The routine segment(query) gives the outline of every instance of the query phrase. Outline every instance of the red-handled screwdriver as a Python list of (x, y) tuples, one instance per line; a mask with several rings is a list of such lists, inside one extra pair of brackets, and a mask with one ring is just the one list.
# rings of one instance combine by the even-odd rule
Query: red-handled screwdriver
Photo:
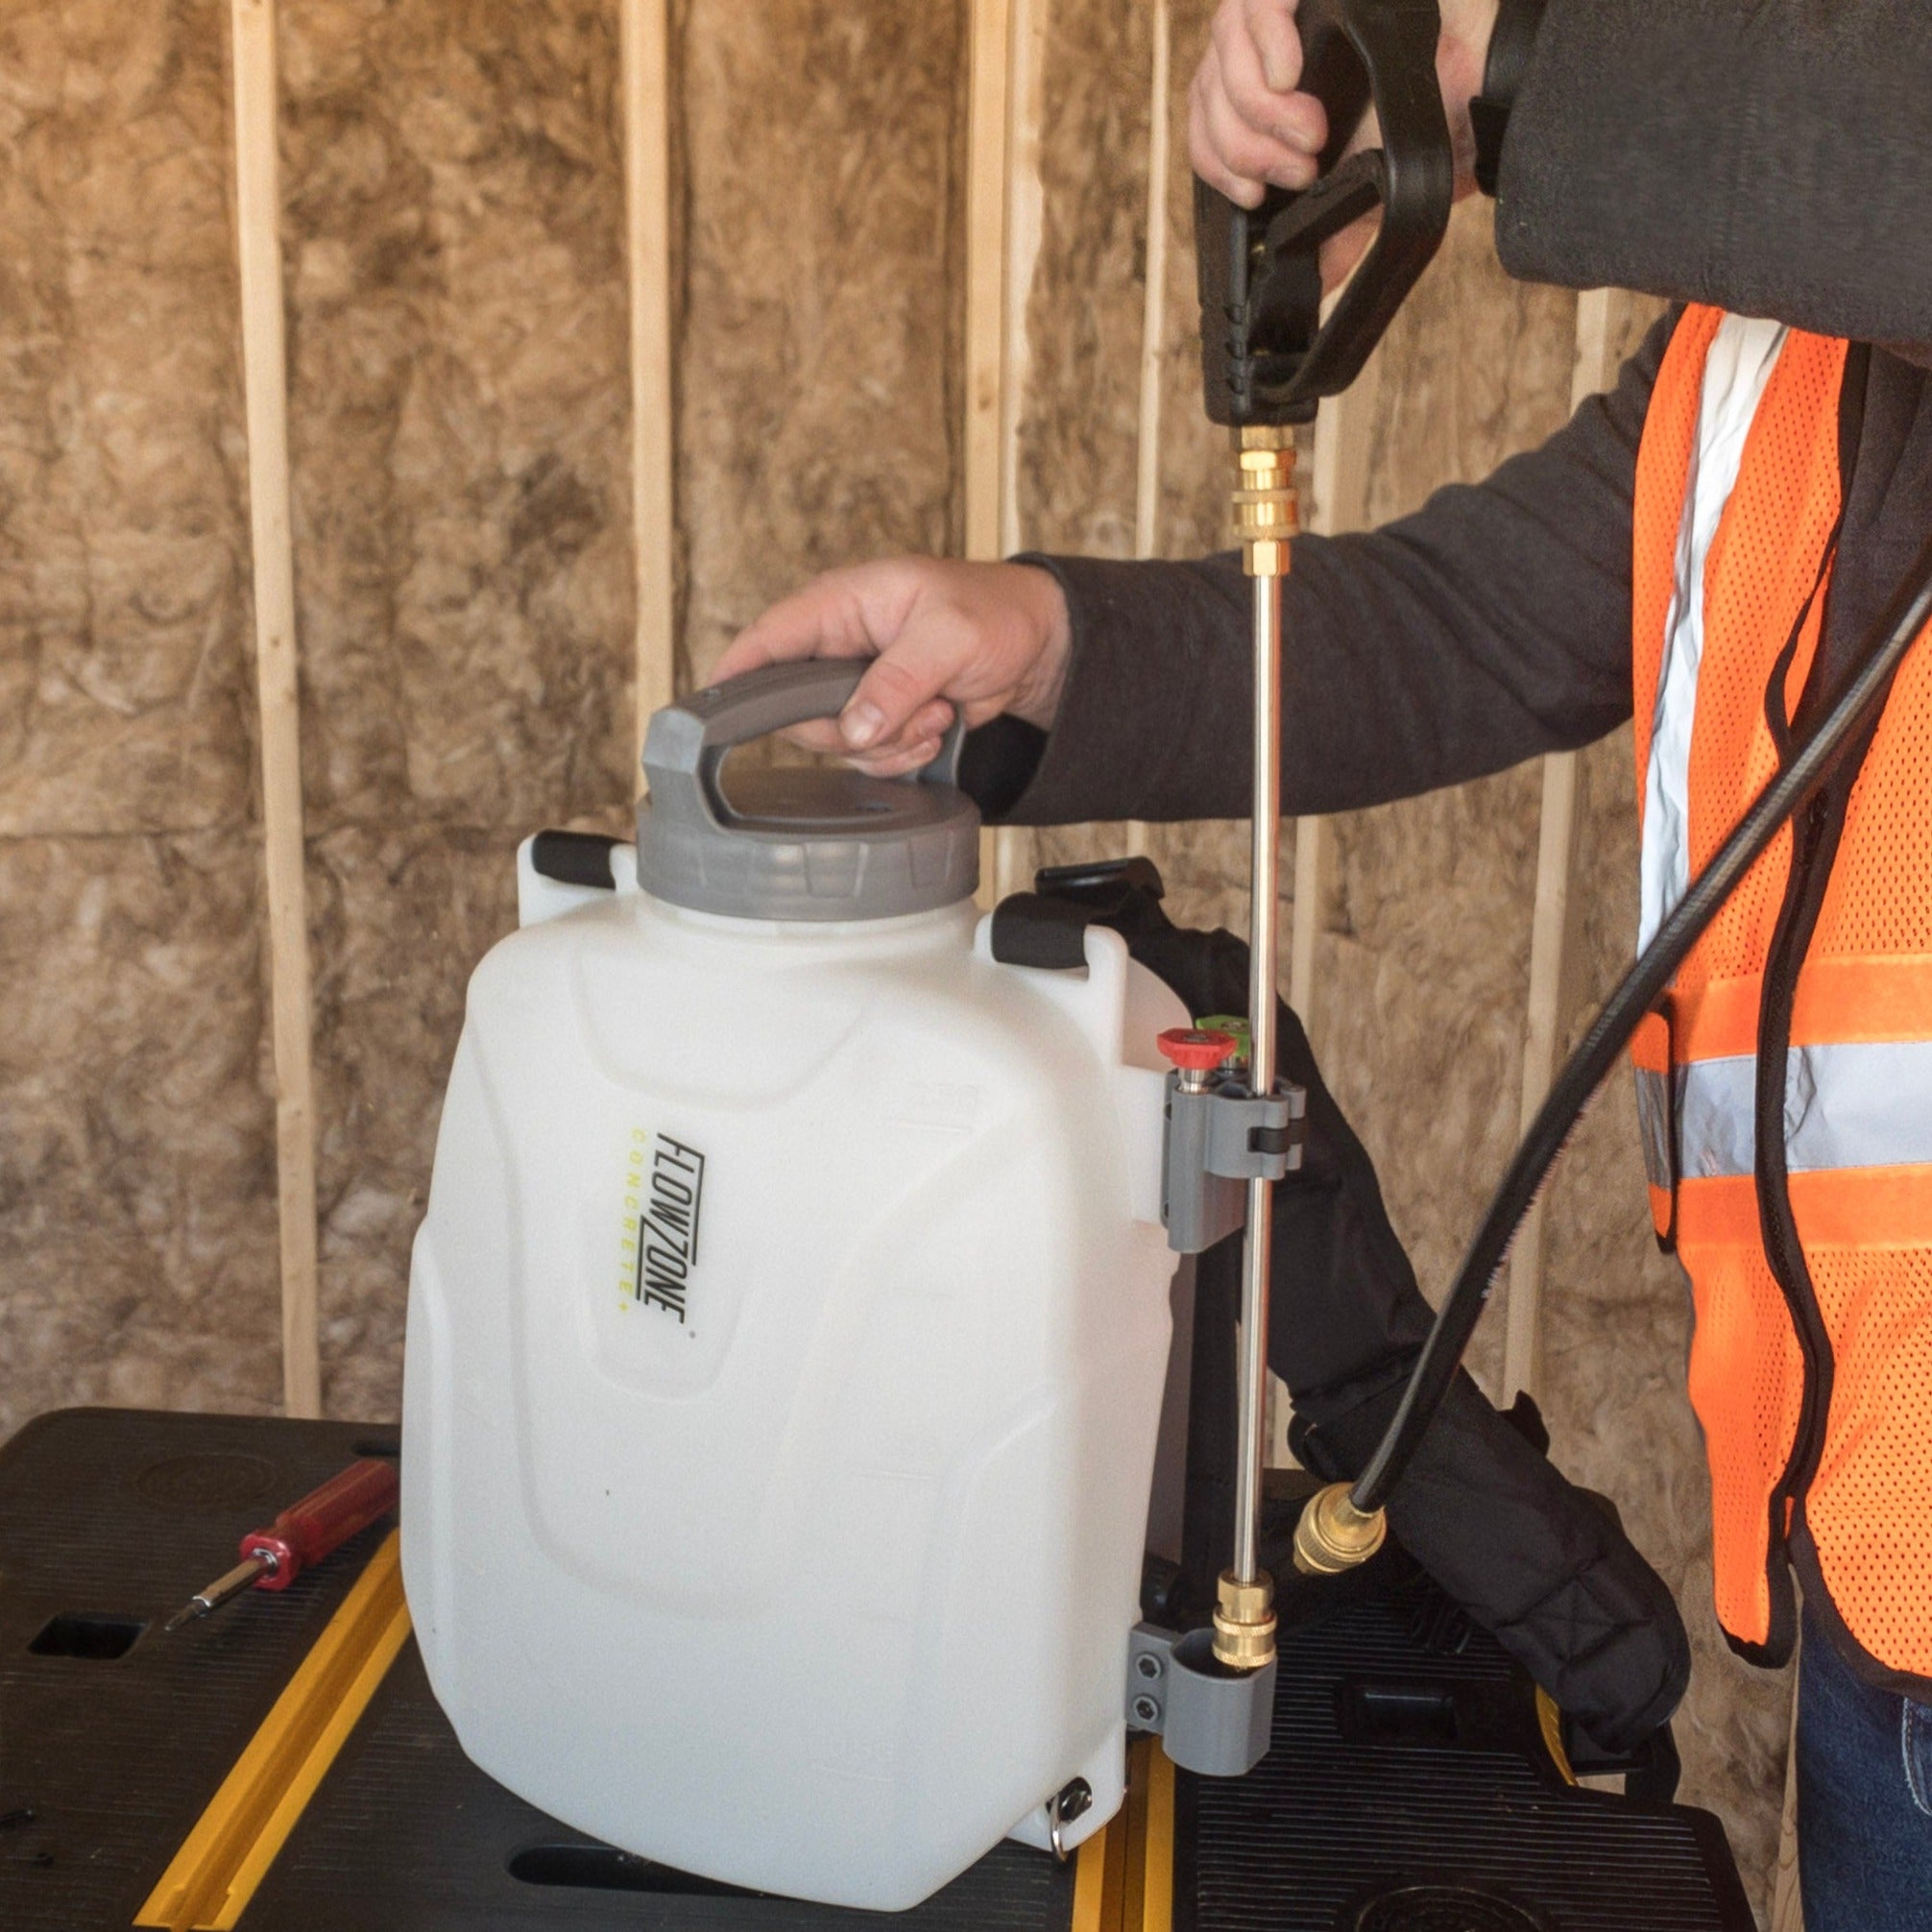
[(398, 1472), (392, 1461), (373, 1458), (360, 1460), (278, 1514), (268, 1528), (248, 1533), (240, 1542), (241, 1562), (196, 1595), (164, 1628), (168, 1634), (215, 1610), (250, 1587), (277, 1591), (287, 1588), (303, 1570), (325, 1558), (348, 1539), (397, 1505), (398, 1493)]

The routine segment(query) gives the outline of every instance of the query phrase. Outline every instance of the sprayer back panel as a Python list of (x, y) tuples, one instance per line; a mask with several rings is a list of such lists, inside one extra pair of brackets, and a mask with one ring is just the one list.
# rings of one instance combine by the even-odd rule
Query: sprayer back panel
[(1010, 1833), (1044, 1838), (1043, 1801), (1079, 1776), (1096, 1799), (1068, 1839), (1099, 1827), (1122, 1797), (1123, 1698), (1168, 1339), (1171, 1258), (1159, 1223), (1161, 1079), (1151, 1042), (1180, 1010), (1110, 932), (1092, 932), (1084, 976), (998, 965), (968, 903), (846, 922), (711, 915), (635, 889), (632, 853), (619, 847), (612, 890), (536, 880), (525, 850), (525, 927), (494, 949), (473, 977), (412, 1277), (405, 1396), (405, 1579), (430, 1680), (471, 1755), (512, 1789), (576, 1826), (671, 1866), (759, 1889), (891, 1909), (921, 1899)]

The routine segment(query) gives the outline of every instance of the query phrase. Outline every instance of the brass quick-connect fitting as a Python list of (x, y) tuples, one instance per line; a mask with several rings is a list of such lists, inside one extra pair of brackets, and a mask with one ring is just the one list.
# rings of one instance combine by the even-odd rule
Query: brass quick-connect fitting
[(1218, 1662), (1233, 1669), (1251, 1672), (1265, 1667), (1275, 1658), (1276, 1619), (1272, 1607), (1272, 1582), (1266, 1571), (1258, 1571), (1254, 1580), (1244, 1583), (1230, 1571), (1223, 1571), (1219, 1579), (1217, 1606), (1214, 1617), (1213, 1654)]
[(1244, 569), (1248, 576), (1285, 576), (1289, 570), (1290, 541), (1299, 532), (1298, 493), (1294, 480), (1296, 457), (1292, 427), (1253, 425), (1238, 428), (1234, 434), (1239, 481), (1233, 495), (1233, 533), (1244, 553)]
[(1364, 1513), (1353, 1506), (1348, 1483), (1337, 1483), (1320, 1489), (1306, 1505), (1297, 1523), (1293, 1543), (1293, 1559), (1297, 1569), (1310, 1576), (1337, 1575), (1359, 1565), (1376, 1554), (1386, 1537), (1386, 1520), (1382, 1509)]

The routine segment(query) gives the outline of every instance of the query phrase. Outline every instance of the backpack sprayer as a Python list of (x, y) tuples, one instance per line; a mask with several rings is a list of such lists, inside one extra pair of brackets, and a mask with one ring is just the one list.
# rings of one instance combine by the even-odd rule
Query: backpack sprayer
[[(962, 729), (915, 779), (881, 782), (848, 768), (746, 768), (735, 748), (846, 706), (864, 666), (848, 659), (776, 664), (665, 706), (648, 724), (637, 843), (546, 832), (519, 851), (519, 923), (472, 975), (412, 1269), (404, 1399), (402, 1561), (424, 1670), (468, 1755), (523, 1799), (628, 1852), (720, 1882), (841, 1904), (899, 1910), (928, 1896), (1004, 1838), (1071, 1853), (1124, 1802), (1127, 1730), (1157, 1731), (1172, 1763), (1203, 1775), (1240, 1776), (1267, 1752), (1276, 1679), (1275, 1612), (1258, 1539), (1272, 1188), (1297, 1163), (1303, 1093), (1277, 1077), (1273, 945), (1281, 582), (1295, 523), (1292, 429), (1354, 374), (1442, 235), (1453, 189), (1449, 136), (1434, 85), (1435, 0), (1349, 0), (1323, 14), (1311, 73), (1347, 127), (1374, 101), (1389, 142), (1253, 215), (1203, 203), (1210, 393), (1240, 446), (1236, 515), (1255, 589), (1257, 703), (1252, 1058), (1190, 1027), (1182, 998), (1099, 924), (1062, 930), (1069, 957), (1015, 958), (975, 908), (979, 813), (955, 782)], [(1247, 1227), (1236, 1538), (1211, 1628), (1143, 1621), (1147, 1519), (1170, 1346), (1173, 1266)], [(1378, 205), (1383, 233), (1325, 325), (1316, 254), (1327, 235)]]
[[(1303, 194), (1271, 193), (1253, 212), (1195, 182), (1205, 399), (1210, 418), (1234, 429), (1240, 475), (1234, 497), (1236, 532), (1254, 589), (1254, 823), (1251, 880), (1251, 1005), (1256, 1067), (1272, 1065), (1279, 717), (1280, 588), (1296, 524), (1292, 431), (1354, 378), (1441, 241), (1453, 194), (1453, 159), (1434, 67), (1440, 19), (1436, 0), (1321, 0), (1298, 10), (1307, 56), (1303, 85), (1327, 106), (1333, 138), (1320, 180)], [(1334, 1574), (1363, 1563), (1384, 1541), (1384, 1508), (1441, 1406), (1514, 1237), (1584, 1106), (1733, 890), (1794, 813), (1868, 747), (1900, 664), (1932, 616), (1932, 543), (1929, 540), (1852, 661), (1856, 666), (1812, 730), (1795, 739), (1786, 759), (1607, 1000), (1559, 1075), (1501, 1181), (1451, 1284), (1387, 1431), (1360, 1478), (1317, 1492), (1297, 1523), (1293, 1558), (1306, 1574)], [(1263, 1441), (1269, 1192), (1249, 1187), (1244, 1282), (1238, 1520), (1234, 1565), (1222, 1582), (1215, 1655), (1239, 1669), (1271, 1649), (1268, 1581), (1256, 1559)], [(1322, 323), (1318, 251), (1323, 241), (1379, 207), (1382, 225), (1375, 244)], [(1383, 132), (1382, 149), (1334, 159), (1371, 102)]]

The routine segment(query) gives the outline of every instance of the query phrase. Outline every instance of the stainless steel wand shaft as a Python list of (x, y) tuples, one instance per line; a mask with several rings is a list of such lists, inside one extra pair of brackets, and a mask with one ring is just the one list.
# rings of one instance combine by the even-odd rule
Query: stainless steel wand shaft
[[(1253, 578), (1254, 674), (1253, 819), (1251, 844), (1249, 1021), (1253, 1091), (1268, 1093), (1275, 1061), (1277, 883), (1279, 873), (1279, 765), (1281, 577), (1267, 574)], [(1268, 1289), (1271, 1247), (1272, 1182), (1258, 1178), (1248, 1182), (1244, 1253), (1239, 1380), (1240, 1441), (1236, 1472), (1234, 1573), (1239, 1582), (1251, 1583), (1260, 1576), (1259, 1536), (1267, 1413)]]
[[(1289, 568), (1290, 541), (1299, 526), (1292, 428), (1247, 427), (1236, 431), (1238, 478), (1233, 514), (1253, 597), (1253, 783), (1250, 883), (1250, 1086), (1256, 1094), (1271, 1093), (1275, 1081), (1282, 580)], [(1242, 1296), (1233, 1562), (1220, 1579), (1215, 1621), (1215, 1655), (1232, 1668), (1256, 1670), (1273, 1659), (1275, 1644), (1271, 1580), (1260, 1565), (1260, 1536), (1268, 1392), (1268, 1328), (1272, 1213), (1272, 1183), (1260, 1178), (1248, 1182)]]

